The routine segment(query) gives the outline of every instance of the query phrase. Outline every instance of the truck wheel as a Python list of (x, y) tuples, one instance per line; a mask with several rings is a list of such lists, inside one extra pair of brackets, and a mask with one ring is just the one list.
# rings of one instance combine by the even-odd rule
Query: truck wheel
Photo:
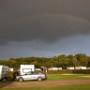
[(42, 81), (42, 78), (40, 77), (39, 76), (38, 81)]
[(18, 80), (19, 82), (23, 82), (24, 80), (24, 79), (20, 77)]
[(7, 79), (5, 78), (3, 78), (2, 81), (7, 81)]

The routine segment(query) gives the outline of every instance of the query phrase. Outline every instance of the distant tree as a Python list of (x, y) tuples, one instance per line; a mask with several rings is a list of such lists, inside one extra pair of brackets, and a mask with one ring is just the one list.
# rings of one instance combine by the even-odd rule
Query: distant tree
[(87, 66), (88, 61), (88, 57), (84, 54), (76, 54), (75, 56), (77, 59), (78, 65), (81, 66)]
[(64, 69), (66, 69), (68, 65), (68, 57), (67, 59), (66, 55), (60, 55), (56, 58), (58, 58), (58, 62), (59, 66), (60, 66)]

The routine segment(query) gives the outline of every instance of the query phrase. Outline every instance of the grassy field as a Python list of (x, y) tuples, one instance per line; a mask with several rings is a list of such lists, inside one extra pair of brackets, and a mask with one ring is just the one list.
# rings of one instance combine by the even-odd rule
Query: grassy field
[(90, 75), (88, 74), (70, 74), (66, 73), (68, 74), (49, 74), (48, 76), (48, 80), (79, 80), (90, 79)]
[[(0, 90), (20, 90), (18, 89), (27, 90), (90, 90), (90, 85), (90, 81), (89, 82), (89, 83), (85, 84), (87, 83), (81, 84), (82, 83), (77, 84), (73, 85), (75, 84), (71, 85), (66, 84), (68, 85), (57, 85), (59, 80), (59, 82), (62, 81), (62, 83), (65, 79), (66, 81), (65, 82), (71, 80), (73, 83), (73, 80), (86, 80), (90, 80), (90, 79), (90, 75), (86, 74), (60, 74), (56, 73), (58, 74), (48, 74), (48, 79), (45, 81), (39, 82), (37, 81), (33, 82), (35, 81), (24, 82), (24, 84), (21, 82), (18, 83), (20, 84), (17, 84), (18, 82), (15, 81), (14, 84), (20, 85), (22, 86), (23, 85), (27, 85), (27, 86), (31, 85), (31, 87), (27, 87), (19, 88), (21, 87), (16, 88), (12, 88), (10, 87), (6, 88), (4, 87), (0, 88)], [(44, 82), (47, 86), (45, 86), (43, 87)], [(33, 84), (38, 84), (35, 86), (33, 86)], [(12, 87), (12, 83), (14, 82), (10, 83), (10, 84)], [(8, 83), (7, 87), (9, 85)], [(55, 83), (56, 85), (57, 86), (54, 85)], [(78, 81), (81, 82), (83, 81)], [(48, 83), (50, 84), (47, 84)]]
[(70, 86), (63, 86), (57, 87), (51, 88), (53, 87), (46, 88), (42, 88), (44, 87), (40, 88), (36, 87), (30, 88), (9, 88), (5, 89), (7, 88), (0, 89), (1, 90), (21, 90), (19, 89), (24, 90), (90, 90), (90, 85), (72, 85)]

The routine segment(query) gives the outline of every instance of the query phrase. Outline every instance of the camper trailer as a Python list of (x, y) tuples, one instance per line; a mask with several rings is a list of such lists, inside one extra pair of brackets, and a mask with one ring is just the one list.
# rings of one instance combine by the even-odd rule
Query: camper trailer
[(7, 74), (9, 70), (9, 67), (2, 65), (0, 65), (0, 80), (3, 80), (7, 78)]
[(28, 73), (29, 72), (34, 72), (35, 70), (35, 66), (33, 65), (28, 65), (24, 64), (26, 65), (20, 65), (20, 75), (24, 75)]

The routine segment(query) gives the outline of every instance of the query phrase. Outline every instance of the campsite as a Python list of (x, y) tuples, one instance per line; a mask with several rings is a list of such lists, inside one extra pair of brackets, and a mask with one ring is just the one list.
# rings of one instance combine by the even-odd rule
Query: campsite
[(0, 90), (90, 90), (90, 0), (0, 0)]
[[(35, 90), (68, 90), (89, 90), (90, 88), (90, 70), (89, 63), (90, 57), (82, 54), (78, 54), (77, 57), (75, 56), (66, 56), (62, 55), (55, 57), (49, 58), (45, 58), (41, 57), (41, 58), (36, 57), (22, 58), (18, 58), (6, 60), (1, 60), (0, 62), (2, 67), (7, 67), (3, 76), (5, 75), (5, 78), (1, 81), (0, 82), (0, 89), (5, 90), (15, 90), (20, 89), (24, 90), (25, 89), (30, 90), (28, 89)], [(45, 80), (41, 79), (38, 79), (38, 74), (39, 76), (40, 78), (41, 73), (44, 74), (46, 79)], [(33, 80), (30, 80), (29, 77), (32, 78), (33, 78)], [(65, 60), (69, 60), (67, 62), (67, 64)], [(77, 62), (73, 62), (74, 60), (76, 61), (77, 59)], [(34, 74), (35, 71), (37, 74)], [(71, 57), (72, 57), (74, 58), (72, 59)], [(8, 74), (7, 72), (8, 69)], [(19, 77), (21, 78), (16, 78)], [(86, 62), (88, 63), (85, 63)], [(9, 64), (10, 63), (12, 64)], [(31, 76), (32, 74), (32, 77)], [(25, 79), (26, 78), (28, 79)]]
[[(28, 90), (32, 89), (30, 90), (63, 90), (61, 89), (66, 90), (71, 90), (69, 89), (74, 90), (89, 90), (90, 88), (90, 75), (82, 74), (62, 74), (56, 73), (58, 74), (48, 74), (48, 79), (44, 81), (31, 81), (19, 82), (15, 81), (11, 82), (4, 82), (0, 83), (0, 90), (17, 90), (21, 89), (24, 90), (24, 89)], [(86, 76), (88, 77), (85, 77)]]

